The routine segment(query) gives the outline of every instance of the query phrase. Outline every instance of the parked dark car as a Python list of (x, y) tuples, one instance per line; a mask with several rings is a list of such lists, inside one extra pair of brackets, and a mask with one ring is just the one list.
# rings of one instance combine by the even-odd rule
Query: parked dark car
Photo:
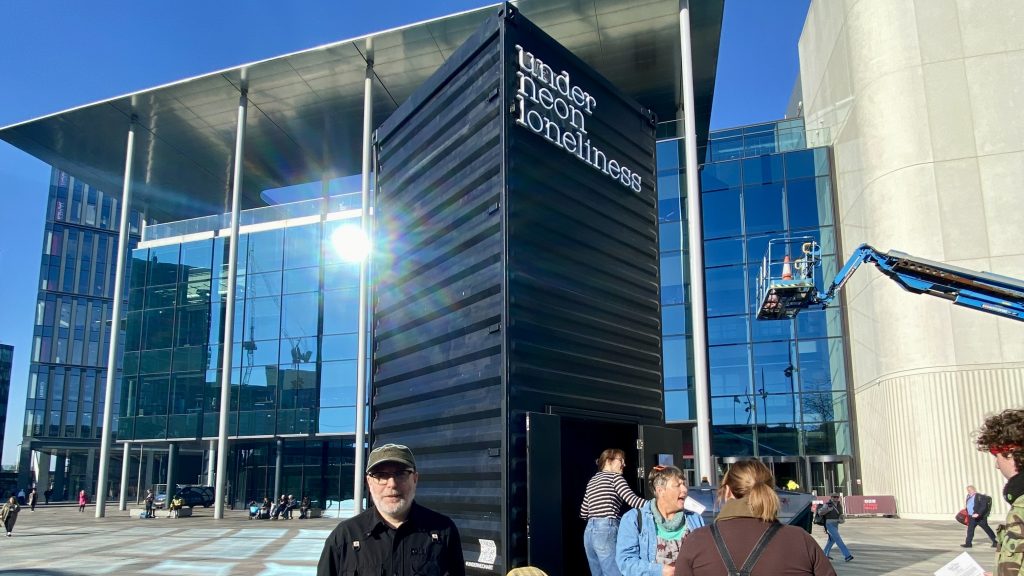
[(176, 493), (184, 499), (184, 506), (191, 508), (197, 506), (208, 507), (214, 504), (214, 487), (210, 486), (188, 485), (179, 485)]

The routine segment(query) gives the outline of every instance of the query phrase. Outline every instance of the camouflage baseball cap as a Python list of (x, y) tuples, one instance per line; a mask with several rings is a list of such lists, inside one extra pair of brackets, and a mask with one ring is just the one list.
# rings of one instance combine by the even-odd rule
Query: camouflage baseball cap
[(372, 450), (368, 459), (366, 471), (368, 473), (376, 466), (381, 463), (392, 462), (403, 464), (412, 469), (416, 469), (415, 459), (412, 452), (407, 446), (398, 444), (389, 443), (380, 446)]

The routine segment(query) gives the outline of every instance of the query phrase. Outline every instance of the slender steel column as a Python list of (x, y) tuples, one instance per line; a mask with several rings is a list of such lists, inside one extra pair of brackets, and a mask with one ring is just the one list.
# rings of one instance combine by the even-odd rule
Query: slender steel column
[[(239, 101), (238, 108), (233, 180), (231, 220), (227, 280), (227, 295), (225, 305), (224, 336), (221, 345), (223, 356), (221, 375), (221, 391), (219, 421), (219, 433), (217, 451), (216, 487), (214, 519), (223, 519), (224, 506), (226, 497), (228, 430), (230, 408), (231, 376), (233, 348), (233, 328), (236, 299), (239, 220), (245, 128), (247, 109), (247, 89), (243, 88)], [(243, 84), (246, 76), (243, 70)]]
[(216, 447), (216, 440), (210, 440), (209, 443), (207, 471), (207, 486), (213, 486), (215, 481)]
[(689, 0), (680, 0), (680, 30), (684, 113), (686, 184), (689, 243), (689, 258), (692, 331), (694, 352), (694, 381), (696, 400), (696, 415), (698, 443), (695, 452), (695, 461), (699, 476), (715, 477), (711, 451), (710, 428), (709, 383), (707, 357), (706, 317), (706, 305), (704, 281), (702, 214), (699, 182), (694, 103), (692, 59), (690, 32)]
[(166, 476), (165, 503), (169, 504), (170, 500), (176, 492), (175, 469), (176, 460), (177, 460), (178, 447), (177, 443), (170, 443), (168, 447), (168, 454)]
[(367, 336), (367, 315), (369, 283), (368, 266), (372, 251), (370, 209), (370, 180), (372, 152), (371, 147), (372, 123), (373, 53), (372, 39), (367, 39), (367, 62), (364, 87), (361, 220), (362, 231), (371, 249), (361, 258), (360, 266), (359, 303), (358, 318), (356, 407), (353, 486), (354, 490), (354, 513), (358, 514), (363, 510), (364, 486), (363, 475), (364, 463), (366, 386)]
[(139, 465), (137, 477), (136, 496), (136, 504), (141, 503), (141, 494), (142, 482), (143, 468), (144, 446), (141, 442), (139, 445)]
[(119, 510), (123, 511), (127, 509), (127, 498), (130, 463), (130, 448), (131, 446), (129, 442), (125, 442), (123, 446), (123, 456), (120, 487)]
[(117, 367), (117, 355), (120, 333), (120, 327), (124, 274), (128, 241), (132, 173), (136, 118), (134, 114), (130, 120), (127, 141), (127, 146), (122, 194), (120, 203), (121, 213), (118, 240), (112, 315), (105, 385), (103, 421), (100, 448), (100, 461), (96, 494), (95, 517), (100, 518), (105, 516), (108, 471), (110, 455), (110, 447), (112, 436), (112, 415)]
[(273, 498), (277, 498), (281, 493), (281, 480), (283, 461), (283, 440), (279, 438), (276, 441), (276, 445), (274, 481), (274, 487), (272, 495)]

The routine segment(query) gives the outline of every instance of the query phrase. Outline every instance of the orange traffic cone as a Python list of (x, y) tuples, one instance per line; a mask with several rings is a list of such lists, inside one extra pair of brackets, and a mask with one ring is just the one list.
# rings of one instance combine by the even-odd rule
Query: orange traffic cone
[(783, 280), (793, 280), (793, 275), (790, 257), (789, 255), (785, 255), (784, 259), (782, 271), (782, 276), (781, 276)]

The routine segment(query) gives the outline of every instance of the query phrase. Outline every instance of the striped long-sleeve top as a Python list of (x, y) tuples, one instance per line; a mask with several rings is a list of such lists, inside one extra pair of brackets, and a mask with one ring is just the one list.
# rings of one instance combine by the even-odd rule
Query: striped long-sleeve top
[(641, 497), (635, 494), (621, 474), (599, 470), (588, 483), (580, 511), (580, 517), (584, 519), (597, 518), (620, 518), (622, 504), (624, 503), (633, 508), (639, 508), (646, 501)]

